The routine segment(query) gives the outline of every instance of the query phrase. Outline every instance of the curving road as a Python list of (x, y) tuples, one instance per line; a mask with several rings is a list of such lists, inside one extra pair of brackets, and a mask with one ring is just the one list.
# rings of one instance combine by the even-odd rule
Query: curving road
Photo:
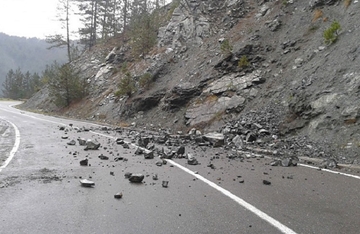
[[(158, 159), (146, 160), (141, 156), (134, 156), (135, 146), (126, 149), (114, 143), (117, 137), (131, 138), (127, 132), (104, 131), (97, 125), (73, 120), (57, 118), (21, 111), (12, 107), (17, 102), (0, 102), (0, 165), (0, 199), (1, 203), (0, 216), (0, 233), (111, 233), (142, 234), (155, 233), (159, 234), (214, 233), (337, 233), (360, 233), (360, 200), (360, 178), (358, 172), (352, 172), (355, 176), (327, 172), (301, 166), (288, 168), (268, 166), (270, 159), (251, 157), (242, 162), (225, 158), (228, 152), (221, 149), (207, 149), (187, 145), (186, 150), (196, 156), (201, 164), (194, 166), (188, 165), (184, 159), (169, 160), (167, 164), (160, 167), (155, 165)], [(83, 146), (70, 146), (66, 143), (79, 137), (96, 140), (101, 143), (100, 149), (95, 151), (85, 151)], [(124, 178), (125, 172), (142, 173), (146, 175), (143, 184), (133, 184)], [(79, 181), (82, 177), (95, 181), (95, 186), (91, 188), (81, 187)], [(80, 166), (79, 161), (87, 157), (91, 166)], [(114, 193), (123, 192), (123, 199), (114, 199)], [(169, 180), (169, 186), (164, 189), (161, 185), (162, 180)], [(206, 167), (211, 157), (216, 169)], [(97, 157), (101, 154), (109, 156), (110, 160), (101, 160)], [(124, 156), (128, 161), (115, 161), (114, 157)], [(90, 128), (94, 130), (77, 132), (77, 128)], [(263, 179), (271, 181), (271, 185), (263, 185)], [(151, 179), (154, 174), (158, 174), (159, 180)], [(68, 132), (59, 130), (62, 125)], [(69, 139), (62, 139), (65, 135)]]

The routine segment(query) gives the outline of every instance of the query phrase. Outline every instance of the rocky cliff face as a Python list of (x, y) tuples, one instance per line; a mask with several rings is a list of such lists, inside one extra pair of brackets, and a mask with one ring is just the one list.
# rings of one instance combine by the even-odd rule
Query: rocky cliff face
[[(169, 129), (173, 132), (195, 128), (205, 131), (218, 131), (228, 136), (227, 140), (239, 139), (250, 147), (270, 149), (276, 151), (313, 157), (332, 157), (348, 163), (359, 163), (360, 141), (359, 125), (360, 109), (360, 57), (360, 3), (356, 0), (348, 6), (339, 0), (314, 0), (308, 1), (292, 0), (282, 1), (260, 0), (256, 1), (238, 0), (217, 1), (183, 0), (175, 10), (169, 23), (158, 31), (158, 46), (149, 54), (138, 60), (130, 57), (128, 45), (123, 43), (114, 48), (92, 51), (76, 62), (91, 85), (91, 93), (89, 97), (65, 111), (66, 115), (114, 124), (127, 123), (155, 130), (162, 128)], [(154, 80), (148, 89), (139, 89), (131, 98), (122, 97), (118, 98), (114, 96), (120, 76), (118, 70), (125, 61), (131, 64), (130, 71), (136, 81), (145, 73), (150, 73)], [(335, 19), (341, 26), (337, 41), (330, 45), (324, 43), (323, 33)], [(231, 54), (221, 50), (221, 43), (227, 39), (232, 47)], [(248, 63), (239, 65), (239, 61), (245, 58)], [(31, 99), (26, 105), (30, 108), (34, 108)]]

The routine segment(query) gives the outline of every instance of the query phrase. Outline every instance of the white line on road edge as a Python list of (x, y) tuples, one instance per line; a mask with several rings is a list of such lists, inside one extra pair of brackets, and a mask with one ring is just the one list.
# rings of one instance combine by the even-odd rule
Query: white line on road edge
[[(360, 179), (360, 176), (358, 176), (350, 174), (340, 172), (336, 171), (328, 170), (330, 169), (325, 169), (321, 168), (322, 171), (325, 171), (330, 173), (337, 174), (345, 176), (350, 177), (357, 179)], [(314, 169), (315, 169), (319, 170), (319, 167), (312, 166), (304, 164), (297, 164), (300, 166), (309, 168)]]
[(20, 145), (20, 132), (16, 125), (11, 122), (7, 120), (4, 120), (11, 124), (15, 131), (15, 142), (13, 147), (11, 151), (9, 156), (5, 162), (0, 168), (0, 172), (9, 164), (15, 155)]
[(268, 215), (242, 199), (233, 194), (229, 191), (208, 180), (202, 176), (194, 173), (194, 172), (183, 166), (171, 160), (166, 160), (175, 166), (190, 174), (209, 185), (210, 186), (219, 191), (236, 202), (262, 219), (266, 221), (273, 226), (285, 234), (295, 234), (297, 233)]

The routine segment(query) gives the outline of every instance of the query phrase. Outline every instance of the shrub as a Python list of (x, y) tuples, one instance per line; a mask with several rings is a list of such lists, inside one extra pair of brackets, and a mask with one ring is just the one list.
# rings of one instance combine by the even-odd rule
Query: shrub
[(334, 21), (329, 28), (324, 31), (323, 36), (326, 44), (330, 44), (334, 43), (337, 39), (338, 35), (338, 32), (340, 29), (341, 28), (339, 23), (336, 21)]
[(238, 66), (241, 68), (245, 68), (249, 66), (250, 64), (246, 56), (244, 54), (240, 59), (238, 63)]
[(220, 47), (221, 51), (225, 54), (230, 54), (233, 48), (228, 39), (224, 39), (221, 43)]
[(153, 80), (153, 78), (151, 74), (150, 73), (146, 73), (140, 77), (139, 82), (139, 86), (142, 88), (148, 88)]
[(119, 89), (115, 92), (115, 96), (120, 97), (118, 96), (126, 95), (129, 97), (131, 96), (133, 92), (135, 92), (136, 89), (135, 86), (133, 79), (130, 73), (128, 71), (123, 78), (121, 80), (118, 86)]

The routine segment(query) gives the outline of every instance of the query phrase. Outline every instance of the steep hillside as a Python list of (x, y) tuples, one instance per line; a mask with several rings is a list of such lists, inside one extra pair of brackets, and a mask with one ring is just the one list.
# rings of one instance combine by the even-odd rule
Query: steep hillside
[[(175, 9), (170, 22), (159, 30), (157, 49), (139, 59), (131, 57), (129, 45), (120, 41), (106, 48), (101, 47), (83, 56), (77, 63), (92, 86), (90, 97), (61, 112), (67, 116), (105, 122), (116, 125), (132, 124), (139, 128), (155, 130), (162, 128), (174, 133), (180, 130), (186, 132), (193, 128), (206, 132), (217, 131), (226, 135), (226, 139), (237, 147), (255, 150), (261, 150), (281, 155), (294, 154), (303, 156), (333, 158), (346, 163), (359, 163), (360, 141), (359, 125), (360, 109), (359, 97), (360, 81), (360, 12), (360, 5), (358, 1), (322, 0), (301, 1), (297, 0), (278, 1), (262, 0), (255, 1), (241, 0), (216, 1), (182, 0), (179, 7)], [(139, 89), (130, 97), (116, 97), (117, 86), (123, 75), (120, 68), (126, 63), (134, 80), (139, 81), (144, 74), (150, 73), (153, 80), (149, 87)], [(337, 41), (331, 44), (325, 44), (323, 34), (335, 20), (341, 25)], [(33, 104), (34, 99), (47, 100), (44, 93), (35, 97), (23, 106), (30, 109), (38, 108), (41, 103)], [(41, 108), (54, 110), (47, 105)]]
[[(66, 51), (63, 49), (56, 49), (48, 50), (49, 44), (45, 40), (41, 40), (36, 38), (28, 38), (12, 36), (7, 35), (3, 33), (0, 33), (0, 84), (2, 84), (5, 79), (6, 75), (10, 69), (17, 70), (19, 67), (24, 74), (28, 71), (31, 73), (37, 72), (38, 73), (42, 72), (47, 64), (51, 64), (55, 60), (61, 63), (67, 62)], [(0, 88), (0, 93), (2, 92)]]

